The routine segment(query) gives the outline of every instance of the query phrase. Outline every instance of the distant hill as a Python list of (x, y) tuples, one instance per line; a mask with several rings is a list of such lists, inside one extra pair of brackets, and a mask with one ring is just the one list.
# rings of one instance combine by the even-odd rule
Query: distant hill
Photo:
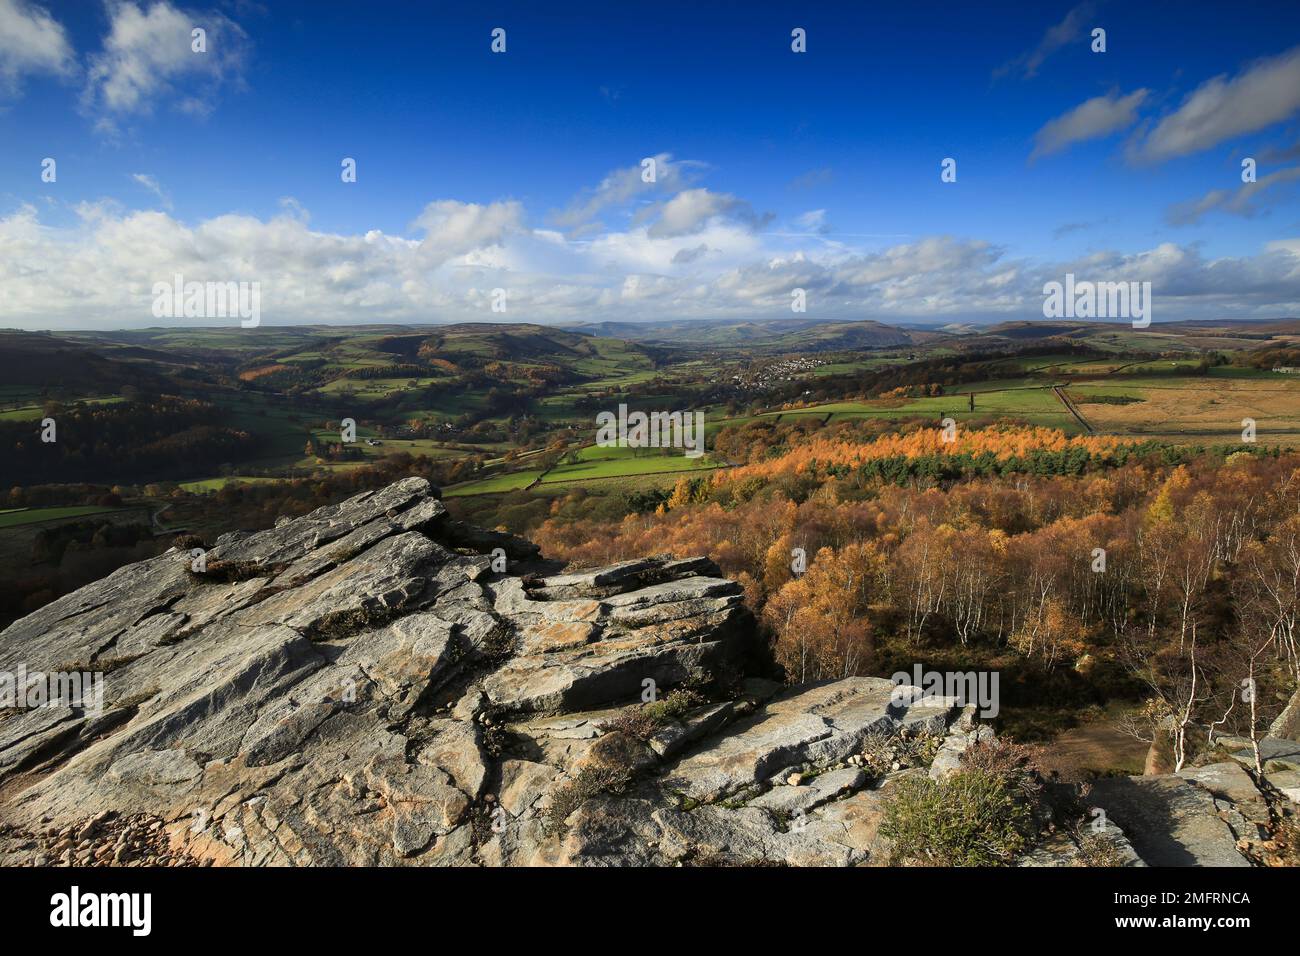
[(83, 394), (115, 393), (124, 385), (160, 386), (164, 380), (151, 370), (141, 366), (138, 355), (108, 356), (101, 354), (103, 350), (68, 341), (52, 334), (36, 332), (0, 332), (0, 368), (4, 368), (5, 386), (54, 391), (68, 390)]
[(1171, 349), (1196, 350), (1236, 349), (1257, 347), (1266, 343), (1283, 344), (1300, 333), (1300, 319), (1238, 320), (1211, 320), (1176, 322), (1155, 322), (1145, 329), (1134, 329), (1128, 321), (1094, 321), (1037, 319), (1005, 322), (970, 331), (974, 338), (1018, 343), (1035, 342), (1051, 339), (1157, 352)]
[(978, 334), (1000, 337), (1015, 340), (1029, 340), (1056, 337), (1085, 337), (1093, 331), (1117, 331), (1130, 326), (1114, 322), (1105, 323), (1067, 322), (1044, 320), (1030, 320), (999, 323), (985, 328), (977, 330)]
[(453, 324), (326, 326), (269, 326), (248, 330), (231, 327), (162, 328), (95, 332), (45, 333), (0, 332), (0, 347), (15, 350), (35, 349), (46, 356), (36, 381), (50, 383), (50, 364), (63, 368), (68, 364), (60, 356), (93, 355), (98, 363), (106, 360), (136, 366), (151, 362), (167, 373), (185, 365), (220, 366), (228, 371), (275, 362), (298, 362), (306, 355), (319, 362), (379, 364), (387, 360), (397, 362), (435, 355), (454, 361), (466, 360), (550, 363), (567, 367), (597, 357), (614, 347), (621, 358), (629, 358), (648, 368), (656, 349), (601, 340), (599, 334), (572, 331), (554, 325), (479, 322)]
[(779, 319), (775, 320), (688, 320), (653, 323), (606, 322), (566, 326), (569, 331), (663, 346), (699, 346), (711, 348), (741, 347), (774, 352), (793, 351), (834, 351), (854, 349), (899, 347), (942, 338), (941, 333), (918, 330), (907, 330), (869, 320), (841, 322), (810, 319)]

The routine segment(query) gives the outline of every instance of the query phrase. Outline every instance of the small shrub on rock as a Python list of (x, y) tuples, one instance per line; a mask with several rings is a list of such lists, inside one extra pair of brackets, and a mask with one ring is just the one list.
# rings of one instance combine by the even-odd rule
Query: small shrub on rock
[(646, 742), (665, 726), (674, 721), (681, 719), (693, 708), (702, 702), (702, 698), (695, 692), (687, 689), (677, 689), (668, 694), (663, 700), (628, 708), (617, 717), (603, 724), (605, 731), (620, 732), (642, 742)]
[(547, 826), (553, 832), (562, 831), (567, 818), (587, 800), (604, 793), (620, 793), (627, 787), (633, 776), (631, 770), (625, 767), (598, 765), (584, 768), (574, 780), (553, 792), (547, 814)]
[(892, 841), (892, 863), (938, 866), (988, 866), (1007, 865), (1029, 846), (1034, 826), (1029, 806), (1000, 776), (981, 769), (969, 769), (939, 781), (919, 776), (902, 778), (890, 788), (880, 832)]
[(1125, 856), (1113, 842), (1101, 836), (1089, 833), (1079, 838), (1079, 851), (1072, 864), (1077, 867), (1102, 868), (1123, 867), (1127, 861)]
[(1042, 777), (1040, 769), (1038, 749), (1001, 738), (977, 742), (965, 750), (960, 758), (963, 769), (984, 771), (1002, 780), (1009, 790), (1020, 794), (1026, 799), (1036, 803), (1040, 798), (1042, 790)]
[(861, 750), (853, 764), (862, 767), (872, 778), (882, 778), (893, 770), (913, 767), (926, 767), (932, 762), (942, 742), (942, 738), (932, 734), (922, 734), (906, 737), (885, 733), (872, 733), (864, 739)]

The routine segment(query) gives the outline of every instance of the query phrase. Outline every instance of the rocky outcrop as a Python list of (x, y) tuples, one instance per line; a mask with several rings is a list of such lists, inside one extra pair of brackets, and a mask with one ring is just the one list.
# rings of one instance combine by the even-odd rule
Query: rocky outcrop
[(1292, 696), (1287, 704), (1271, 724), (1269, 729), (1268, 736), (1292, 741), (1300, 741), (1300, 690), (1297, 690)]
[[(854, 678), (786, 688), (772, 678), (740, 591), (709, 559), (650, 558), (577, 573), (559, 573), (526, 540), (455, 523), (422, 479), (409, 479), (257, 533), (227, 534), (200, 558), (179, 550), (125, 568), (18, 621), (0, 635), (0, 672), (103, 674), (103, 697), (68, 689), (38, 707), (0, 713), (0, 863), (291, 865), (879, 865), (891, 849), (879, 830), (890, 788), (911, 774), (941, 780), (958, 769), (965, 749), (992, 734), (949, 698), (912, 698), (880, 678)], [(1222, 768), (1200, 779), (1165, 781), (1169, 817), (1204, 810), (1225, 831), (1237, 823), (1215, 815), (1213, 790), (1236, 793), (1242, 781)], [(1229, 861), (1230, 838), (1183, 828), (1178, 839), (1198, 861)], [(1080, 849), (1065, 837), (1060, 852), (1043, 851), (1031, 864), (1058, 865)], [(1123, 827), (1122, 791), (1113, 797), (1113, 818)]]
[[(254, 534), (226, 534), (200, 558), (179, 550), (120, 570), (14, 624), (0, 636), (0, 672), (54, 673), (76, 670), (103, 675), (103, 700), (76, 694), (0, 717), (0, 846), (7, 862), (288, 864), (669, 863), (700, 858), (850, 863), (868, 857), (869, 806), (834, 802), (862, 789), (861, 770), (814, 772), (849, 757), (869, 733), (893, 733), (924, 720), (944, 727), (952, 707), (894, 708), (885, 681), (860, 679), (793, 691), (767, 680), (741, 591), (707, 559), (646, 559), (581, 573), (553, 573), (527, 541), (454, 523), (423, 480), (410, 479)], [(638, 735), (616, 730), (621, 714), (663, 708)], [(800, 771), (810, 775), (802, 787), (787, 782)], [(642, 699), (673, 702), (640, 708)]]
[(1092, 789), (1091, 802), (1105, 811), (1110, 822), (1121, 829), (1143, 861), (1152, 866), (1211, 866), (1242, 867), (1251, 865), (1237, 847), (1237, 835), (1227, 821), (1219, 816), (1214, 795), (1191, 780), (1175, 775), (1112, 778), (1099, 781)]

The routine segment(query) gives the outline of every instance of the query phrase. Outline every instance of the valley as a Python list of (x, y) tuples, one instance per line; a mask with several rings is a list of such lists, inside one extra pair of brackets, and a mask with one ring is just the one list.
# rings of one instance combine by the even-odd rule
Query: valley
[[(531, 324), (187, 329), (102, 333), (0, 333), (0, 360), (13, 372), (0, 405), (0, 438), (7, 450), (0, 528), (0, 565), (6, 573), (0, 613), (7, 622), (121, 565), (188, 539), (210, 542), (230, 530), (258, 528), (411, 474), (429, 479), (458, 518), (539, 539), (550, 555), (582, 564), (631, 557), (640, 549), (709, 550), (728, 574), (768, 575), (731, 540), (626, 536), (628, 521), (675, 523), (688, 512), (717, 506), (744, 511), (751, 498), (808, 506), (818, 498), (875, 500), (891, 484), (912, 494), (1019, 475), (1037, 480), (1127, 469), (1142, 460), (1160, 469), (1242, 453), (1261, 457), (1300, 447), (1300, 375), (1276, 369), (1300, 365), (1300, 322), (1160, 325), (1140, 331), (1103, 323), (1026, 322), (947, 332), (880, 325), (781, 321), (772, 323), (602, 324), (568, 329)], [(622, 406), (647, 412), (703, 411), (706, 453), (689, 458), (681, 448), (603, 447), (596, 443), (596, 415)], [(1024, 694), (1005, 719), (1028, 720), (1027, 735), (1056, 732), (1052, 717)], [(777, 597), (779, 575), (748, 594), (759, 611)], [(1135, 692), (1122, 681), (1090, 699), (1100, 703)], [(57, 442), (40, 441), (41, 423), (54, 420)], [(1242, 440), (1245, 419), (1254, 420), (1254, 442)], [(951, 447), (940, 435), (951, 422)]]

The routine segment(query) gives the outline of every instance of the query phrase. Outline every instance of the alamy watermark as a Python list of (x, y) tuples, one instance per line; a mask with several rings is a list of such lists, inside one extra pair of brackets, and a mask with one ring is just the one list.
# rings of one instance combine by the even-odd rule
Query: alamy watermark
[(151, 932), (152, 894), (147, 892), (83, 892), (74, 884), (67, 893), (55, 893), (50, 899), (51, 912), (49, 919), (51, 927), (62, 928), (89, 927), (93, 928), (112, 927), (130, 928), (135, 937), (149, 936)]
[(76, 706), (93, 715), (102, 714), (104, 707), (104, 673), (96, 671), (61, 671), (49, 673), (29, 670), (21, 663), (14, 672), (0, 671), (0, 709), (26, 710), (52, 706)]
[(619, 404), (617, 413), (606, 411), (597, 414), (597, 431), (596, 446), (601, 447), (660, 448), (683, 448), (687, 458), (698, 458), (704, 454), (705, 429), (704, 411), (684, 412), (629, 412), (626, 404)]
[(156, 318), (239, 318), (242, 328), (254, 328), (260, 324), (261, 312), (260, 281), (205, 282), (193, 281), (186, 282), (182, 274), (177, 273), (171, 282), (160, 281), (153, 285), (152, 315)]
[(1044, 301), (1043, 316), (1052, 319), (1068, 318), (1089, 319), (1123, 318), (1132, 319), (1132, 328), (1145, 328), (1150, 325), (1152, 306), (1151, 285), (1150, 281), (1136, 282), (1076, 282), (1074, 274), (1066, 274), (1064, 284), (1052, 280), (1043, 286)]
[(1000, 711), (999, 683), (1001, 678), (997, 671), (938, 672), (924, 670), (920, 664), (915, 664), (912, 673), (898, 671), (890, 677), (895, 686), (890, 698), (892, 703), (909, 705), (935, 698), (956, 698), (957, 707), (976, 704), (980, 718), (993, 719)]

